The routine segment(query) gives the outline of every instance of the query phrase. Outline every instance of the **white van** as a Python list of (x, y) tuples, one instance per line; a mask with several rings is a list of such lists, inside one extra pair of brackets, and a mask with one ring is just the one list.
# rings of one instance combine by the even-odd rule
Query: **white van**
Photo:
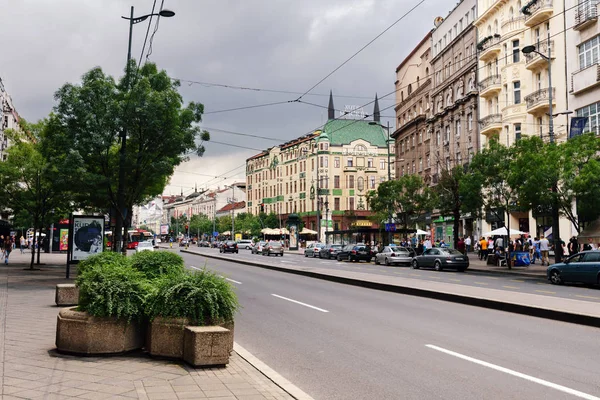
[(238, 248), (239, 249), (245, 249), (249, 250), (252, 248), (252, 244), (253, 244), (252, 240), (239, 240), (238, 242), (237, 240)]

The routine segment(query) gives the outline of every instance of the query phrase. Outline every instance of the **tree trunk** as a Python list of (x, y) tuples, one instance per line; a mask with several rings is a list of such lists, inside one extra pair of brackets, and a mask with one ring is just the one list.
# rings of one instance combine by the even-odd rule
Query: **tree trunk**
[(455, 208), (453, 212), (453, 247), (454, 249), (458, 249), (459, 227), (460, 214), (460, 210), (459, 208)]

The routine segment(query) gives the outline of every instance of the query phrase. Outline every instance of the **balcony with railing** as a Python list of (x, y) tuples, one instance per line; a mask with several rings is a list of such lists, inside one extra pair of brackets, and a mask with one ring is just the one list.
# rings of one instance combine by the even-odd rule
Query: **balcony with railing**
[[(529, 95), (525, 97), (525, 99), (527, 106), (527, 112), (531, 114), (537, 114), (549, 111), (549, 103), (550, 91), (547, 87), (536, 91)], [(555, 106), (556, 100), (556, 93), (555, 88), (552, 88), (553, 106)]]
[(593, 25), (597, 22), (598, 16), (598, 0), (587, 0), (579, 3), (575, 12), (575, 23), (573, 29), (578, 31), (586, 28)]
[(483, 62), (494, 59), (499, 56), (501, 52), (500, 41), (500, 35), (496, 34), (496, 35), (489, 36), (484, 38), (478, 43), (477, 48), (479, 51), (479, 60)]
[(492, 75), (482, 80), (479, 84), (480, 96), (484, 98), (491, 97), (495, 95), (501, 91), (501, 75)]
[[(526, 68), (532, 71), (536, 70), (540, 68), (547, 68), (547, 60), (535, 52), (525, 54), (526, 64)], [(550, 49), (550, 58), (555, 59), (554, 40), (547, 41), (547, 40), (535, 44), (536, 50), (540, 53), (547, 57), (548, 57), (548, 52)]]
[(487, 136), (500, 132), (502, 128), (502, 114), (490, 114), (479, 121), (479, 125), (480, 133)]
[(595, 88), (600, 85), (600, 64), (596, 63), (588, 67), (572, 73), (571, 80), (571, 93), (576, 95), (587, 91), (591, 89)]
[(525, 16), (523, 15), (521, 16), (515, 17), (504, 20), (501, 25), (503, 34), (506, 35), (522, 29), (524, 28), (524, 24)]
[(525, 17), (525, 26), (532, 27), (547, 20), (552, 16), (554, 11), (553, 0), (537, 0), (524, 11)]

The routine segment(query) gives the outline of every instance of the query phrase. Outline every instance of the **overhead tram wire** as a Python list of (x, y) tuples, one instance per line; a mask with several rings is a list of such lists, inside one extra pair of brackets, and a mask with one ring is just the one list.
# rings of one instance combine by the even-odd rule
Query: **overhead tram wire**
[[(154, 30), (150, 38), (150, 41), (147, 55), (146, 56), (146, 63), (149, 59), (149, 58), (153, 51), (153, 42), (155, 35), (159, 29), (160, 15), (157, 17)], [(164, 4), (164, 0), (161, 0), (160, 12), (161, 10), (162, 12)]]
[[(192, 84), (196, 84), (201, 85), (207, 87), (218, 87), (236, 90), (243, 90), (261, 92), (298, 95), (302, 94), (302, 92), (283, 90), (268, 89), (264, 88), (260, 88), (241, 86), (230, 85), (224, 84), (203, 82), (183, 79), (177, 78), (170, 78), (176, 80), (187, 83), (191, 86)], [(342, 98), (365, 99), (371, 99), (371, 97), (363, 96), (341, 95), (336, 95), (336, 98)], [(328, 97), (330, 94), (318, 93), (310, 93), (305, 96), (313, 96)]]
[(427, 0), (420, 0), (419, 2), (398, 19), (380, 33), (374, 38), (362, 47), (356, 52), (348, 58), (341, 64), (319, 81), (301, 95), (295, 100), (299, 101), (306, 95), (332, 75), (336, 72), (374, 42), (380, 37), (382, 36), (399, 22), (409, 15)]
[(266, 140), (281, 142), (282, 139), (280, 138), (267, 137), (258, 135), (250, 134), (243, 133), (226, 130), (218, 128), (204, 126), (203, 129), (209, 130), (210, 131), (214, 131), (240, 136), (249, 137)]
[(220, 113), (234, 111), (249, 109), (256, 108), (271, 106), (276, 105), (291, 103), (295, 102), (295, 100), (291, 100), (287, 101), (283, 101), (254, 105), (241, 107), (222, 110), (204, 112), (204, 114), (203, 115)]
[(154, 13), (157, 0), (154, 0), (151, 13), (150, 14), (149, 20), (147, 28), (143, 45), (138, 62), (138, 69), (140, 68), (143, 57), (145, 50), (147, 41), (149, 34), (153, 16)]

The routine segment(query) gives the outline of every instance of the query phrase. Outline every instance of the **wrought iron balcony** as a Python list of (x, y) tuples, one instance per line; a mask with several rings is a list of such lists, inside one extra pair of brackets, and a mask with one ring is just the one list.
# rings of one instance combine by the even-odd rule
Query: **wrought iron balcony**
[(538, 0), (526, 9), (527, 11), (525, 19), (525, 26), (532, 27), (548, 19), (552, 15), (554, 10), (553, 5), (553, 0)]
[[(526, 62), (526, 68), (530, 70), (534, 70), (541, 67), (547, 68), (547, 61), (537, 53), (533, 52), (531, 53), (525, 54)], [(546, 40), (535, 44), (537, 51), (547, 57), (548, 57), (548, 49), (550, 49), (550, 58), (553, 59), (555, 58), (554, 42), (553, 40), (548, 41)]]
[(573, 27), (574, 30), (581, 30), (587, 27), (593, 25), (597, 21), (598, 17), (598, 0), (587, 0), (580, 3), (577, 8), (575, 15), (575, 24)]
[(492, 75), (482, 80), (479, 84), (480, 92), (480, 96), (485, 98), (491, 94), (493, 94), (497, 91), (501, 90), (501, 75)]
[[(527, 112), (532, 114), (549, 109), (549, 101), (550, 91), (548, 88), (544, 88), (537, 91), (525, 97), (525, 99), (527, 106)], [(554, 106), (556, 96), (555, 95), (555, 88), (552, 88), (553, 102)]]

